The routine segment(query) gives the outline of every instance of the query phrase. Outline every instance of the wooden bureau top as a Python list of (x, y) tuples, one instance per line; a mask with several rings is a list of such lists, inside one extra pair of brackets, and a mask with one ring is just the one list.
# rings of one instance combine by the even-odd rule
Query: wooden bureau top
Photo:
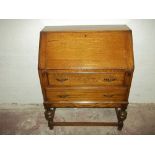
[(133, 70), (134, 68), (133, 52), (132, 41), (132, 32), (127, 26), (121, 25), (116, 26), (112, 25), (111, 26), (105, 25), (107, 26), (70, 26), (46, 27), (42, 30), (40, 34), (39, 65), (39, 69), (118, 69)]
[(47, 26), (43, 28), (42, 32), (79, 32), (83, 31), (81, 32), (94, 31), (128, 31), (131, 29), (128, 26), (124, 25), (80, 25), (76, 26)]

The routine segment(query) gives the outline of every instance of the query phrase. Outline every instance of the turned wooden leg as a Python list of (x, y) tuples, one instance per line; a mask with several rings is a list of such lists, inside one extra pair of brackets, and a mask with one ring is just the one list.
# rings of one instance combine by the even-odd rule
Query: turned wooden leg
[(122, 130), (123, 126), (123, 122), (126, 118), (127, 117), (127, 113), (126, 108), (120, 108), (122, 109), (118, 110), (118, 130)]
[(127, 115), (126, 108), (128, 107), (122, 107), (124, 108), (120, 108), (119, 111), (116, 107), (116, 112), (118, 120), (118, 130), (122, 130), (123, 126), (123, 121), (126, 119)]
[(45, 117), (48, 122), (48, 125), (51, 130), (53, 129), (53, 126), (54, 128), (53, 122), (55, 111), (56, 108), (46, 108), (45, 111)]

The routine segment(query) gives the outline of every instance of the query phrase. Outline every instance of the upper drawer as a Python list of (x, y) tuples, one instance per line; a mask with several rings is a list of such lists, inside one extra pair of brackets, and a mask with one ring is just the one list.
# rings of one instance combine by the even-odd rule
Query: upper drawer
[(79, 73), (66, 73), (52, 72), (48, 72), (47, 74), (48, 78), (48, 82), (49, 86), (104, 86), (108, 85), (117, 86), (123, 86), (124, 82), (124, 78), (125, 74), (124, 72), (114, 72), (112, 73), (108, 72), (102, 73), (104, 72), (98, 73), (92, 73), (86, 72), (88, 73), (83, 72)]

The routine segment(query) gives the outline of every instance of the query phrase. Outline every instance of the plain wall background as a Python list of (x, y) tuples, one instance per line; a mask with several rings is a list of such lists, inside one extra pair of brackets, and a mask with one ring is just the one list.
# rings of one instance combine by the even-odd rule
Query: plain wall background
[(129, 26), (132, 30), (133, 34), (133, 39), (135, 62), (135, 68), (129, 101), (135, 103), (155, 103), (155, 39), (155, 20), (91, 20), (0, 20), (0, 103), (42, 103), (42, 95), (39, 80), (37, 67), (38, 59), (39, 35), (40, 30), (45, 26), (50, 25), (50, 26), (61, 25), (93, 25), (116, 24), (125, 24)]

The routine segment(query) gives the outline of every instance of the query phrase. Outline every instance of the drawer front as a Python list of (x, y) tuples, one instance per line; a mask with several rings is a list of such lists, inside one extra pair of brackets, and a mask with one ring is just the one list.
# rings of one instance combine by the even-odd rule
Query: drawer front
[(92, 88), (94, 89), (86, 88), (75, 88), (77, 89), (71, 88), (63, 88), (65, 89), (57, 88), (47, 88), (46, 90), (47, 100), (52, 102), (63, 101), (123, 101), (127, 100), (127, 88), (121, 87), (123, 88)]
[(108, 85), (119, 86), (123, 86), (124, 82), (124, 78), (125, 74), (124, 72), (118, 72), (116, 73), (47, 73), (48, 75), (48, 80), (49, 86), (103, 86)]

